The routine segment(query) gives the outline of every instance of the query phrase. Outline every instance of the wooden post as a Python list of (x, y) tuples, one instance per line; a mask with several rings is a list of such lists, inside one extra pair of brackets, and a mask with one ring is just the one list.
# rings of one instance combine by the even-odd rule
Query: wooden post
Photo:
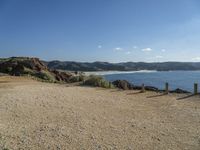
[(145, 87), (143, 83), (142, 86), (141, 92), (144, 93), (145, 91)]
[(194, 95), (197, 95), (198, 93), (198, 84), (196, 82), (194, 85)]
[(111, 82), (109, 82), (109, 88), (111, 88)]
[(165, 94), (169, 94), (169, 84), (167, 83), (165, 83)]

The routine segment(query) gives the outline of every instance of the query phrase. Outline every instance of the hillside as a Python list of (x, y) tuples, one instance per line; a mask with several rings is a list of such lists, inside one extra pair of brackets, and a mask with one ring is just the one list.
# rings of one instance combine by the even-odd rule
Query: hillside
[(147, 70), (167, 71), (184, 70), (188, 71), (191, 70), (200, 70), (200, 62), (195, 63), (193, 62), (169, 62), (155, 63), (135, 62), (116, 63), (100, 62), (96, 62), (90, 63), (86, 62), (82, 62), (62, 61), (51, 61), (49, 62), (44, 62), (49, 68), (54, 69), (68, 70), (75, 71), (114, 71), (112, 70), (121, 71), (128, 71)]
[(0, 73), (3, 73), (8, 74), (14, 76), (28, 76), (45, 81), (54, 82), (70, 82), (70, 81), (75, 75), (75, 74), (68, 72), (62, 72), (55, 69), (50, 69), (41, 61), (37, 58), (21, 57), (12, 57), (10, 58), (6, 58), (0, 59)]

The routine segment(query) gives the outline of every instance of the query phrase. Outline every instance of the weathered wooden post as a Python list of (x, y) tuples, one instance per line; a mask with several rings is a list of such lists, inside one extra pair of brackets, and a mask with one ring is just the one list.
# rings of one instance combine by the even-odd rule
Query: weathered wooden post
[(142, 86), (141, 92), (144, 93), (145, 91), (145, 85), (143, 83)]
[(111, 82), (109, 82), (109, 88), (111, 88)]
[(198, 84), (196, 83), (194, 83), (194, 95), (197, 95), (198, 93)]
[(169, 84), (167, 83), (165, 83), (165, 94), (169, 94)]
[(82, 80), (83, 84), (85, 84), (85, 80), (87, 79), (83, 78), (83, 82)]

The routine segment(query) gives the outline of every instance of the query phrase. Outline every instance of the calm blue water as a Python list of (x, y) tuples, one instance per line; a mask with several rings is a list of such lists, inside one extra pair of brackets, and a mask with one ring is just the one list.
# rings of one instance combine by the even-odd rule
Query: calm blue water
[(193, 84), (195, 83), (199, 83), (200, 86), (200, 71), (171, 71), (169, 72), (145, 72), (133, 73), (121, 74), (117, 74), (103, 75), (107, 80), (112, 81), (119, 79), (121, 80), (123, 79), (128, 81), (134, 84), (135, 85), (140, 85), (143, 83), (146, 85), (156, 87), (160, 89), (164, 89), (164, 86), (166, 82), (168, 82), (170, 87), (170, 90), (175, 90), (173, 89), (180, 88), (189, 91), (193, 92)]

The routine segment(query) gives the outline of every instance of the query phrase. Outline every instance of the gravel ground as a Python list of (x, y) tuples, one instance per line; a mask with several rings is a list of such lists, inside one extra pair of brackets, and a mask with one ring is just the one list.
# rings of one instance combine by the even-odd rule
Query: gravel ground
[(11, 77), (0, 77), (0, 149), (6, 148), (10, 150), (47, 150), (45, 149), (54, 150), (79, 150), (108, 149), (119, 150), (123, 149), (128, 150), (142, 150), (146, 149), (151, 150), (200, 150), (200, 97), (174, 94), (167, 95), (163, 95), (153, 92), (140, 93), (137, 91), (121, 91), (114, 89), (106, 89), (63, 85), (38, 82), (23, 78)]

